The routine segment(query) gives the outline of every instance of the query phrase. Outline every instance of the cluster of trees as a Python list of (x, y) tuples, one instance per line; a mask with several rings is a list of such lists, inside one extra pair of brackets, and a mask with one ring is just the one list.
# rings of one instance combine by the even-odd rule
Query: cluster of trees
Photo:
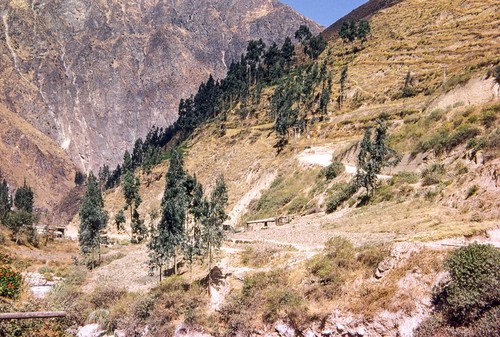
[(12, 199), (7, 181), (4, 178), (0, 186), (0, 219), (3, 224), (12, 231), (13, 237), (17, 245), (22, 239), (23, 235), (26, 235), (27, 241), (34, 246), (38, 246), (38, 236), (36, 231), (35, 224), (38, 218), (34, 212), (34, 192), (25, 180), (22, 186), (17, 189)]
[(307, 126), (315, 121), (316, 117), (320, 119), (327, 114), (327, 107), (330, 99), (333, 76), (331, 72), (327, 70), (327, 60), (324, 60), (319, 68), (317, 63), (312, 63), (305, 67), (297, 68), (295, 72), (284, 78), (282, 82), (277, 85), (271, 100), (271, 116), (275, 122), (274, 129), (278, 136), (278, 141), (276, 145), (279, 153), (286, 144), (289, 137), (292, 132), (295, 134), (304, 132)]
[(209, 199), (205, 197), (202, 185), (197, 181), (196, 177), (188, 174), (183, 167), (183, 158), (181, 152), (173, 151), (171, 156), (169, 169), (166, 176), (166, 185), (161, 204), (161, 218), (158, 224), (151, 228), (151, 238), (148, 245), (150, 258), (149, 263), (152, 272), (158, 269), (160, 280), (165, 269), (173, 263), (175, 273), (177, 273), (177, 258), (181, 253), (190, 267), (196, 259), (203, 259), (208, 257), (210, 271), (214, 252), (220, 249), (224, 238), (223, 223), (227, 218), (225, 210), (228, 201), (226, 185), (222, 176), (218, 178)]
[[(216, 80), (210, 75), (208, 79), (200, 85), (196, 94), (180, 101), (178, 109), (178, 120), (172, 125), (166, 129), (155, 127), (149, 132), (145, 140), (138, 139), (135, 144), (132, 153), (125, 151), (123, 163), (112, 170), (106, 165), (101, 167), (98, 174), (99, 184), (102, 190), (112, 188), (118, 185), (125, 172), (141, 167), (146, 173), (163, 158), (163, 149), (165, 145), (174, 139), (178, 143), (188, 138), (197, 127), (211, 119), (219, 118), (225, 120), (227, 111), (238, 105), (242, 116), (247, 117), (247, 106), (258, 102), (264, 87), (278, 84), (288, 77), (294, 70), (296, 52), (292, 39), (286, 38), (281, 48), (275, 42), (268, 47), (261, 39), (249, 41), (246, 52), (239, 60), (232, 62), (224, 79)], [(295, 35), (296, 39), (303, 46), (305, 54), (313, 61), (323, 52), (327, 44), (322, 36), (313, 36), (307, 26), (301, 26)], [(318, 72), (321, 79), (325, 79), (323, 66), (319, 73), (316, 65), (311, 74), (299, 74), (303, 79), (301, 98), (315, 94), (311, 87), (314, 83), (319, 81)], [(321, 92), (310, 101), (318, 101), (320, 105), (319, 110), (326, 112), (326, 107), (330, 97), (331, 78), (322, 84)]]
[(319, 56), (325, 49), (327, 45), (326, 41), (321, 35), (313, 36), (308, 27), (304, 25), (301, 25), (295, 34), (295, 38), (302, 44), (303, 48), (304, 54), (308, 55), (311, 59), (316, 60)]
[(344, 42), (352, 42), (358, 39), (365, 42), (367, 38), (371, 31), (371, 28), (369, 22), (364, 20), (357, 23), (353, 21), (344, 21), (339, 32), (339, 35)]
[(166, 128), (158, 127), (154, 126), (148, 133), (145, 139), (140, 138), (136, 140), (132, 153), (126, 150), (123, 157), (123, 161), (122, 165), (118, 164), (114, 170), (111, 170), (109, 166), (105, 164), (99, 169), (98, 178), (99, 186), (101, 190), (111, 189), (119, 185), (122, 175), (129, 171), (133, 171), (140, 167), (145, 172), (149, 173), (154, 166), (160, 162), (162, 158), (163, 148), (174, 136), (179, 128), (176, 122), (175, 124)]
[[(139, 179), (134, 176), (132, 167), (124, 166), (127, 170), (123, 179), (123, 192), (126, 204), (115, 216), (114, 221), (120, 231), (126, 219), (124, 210), (130, 210), (133, 243), (138, 243), (150, 237), (148, 245), (151, 271), (158, 270), (161, 278), (164, 270), (173, 263), (177, 273), (177, 257), (181, 254), (186, 262), (191, 266), (195, 260), (208, 258), (210, 270), (214, 253), (221, 247), (224, 238), (223, 223), (227, 218), (225, 211), (228, 202), (227, 189), (223, 177), (218, 177), (214, 188), (209, 198), (205, 197), (203, 187), (197, 180), (195, 176), (191, 176), (184, 170), (182, 153), (174, 149), (171, 154), (170, 164), (166, 177), (166, 185), (161, 204), (160, 221), (156, 225), (153, 220), (149, 232), (139, 214), (138, 208), (142, 201), (139, 192), (140, 184)], [(97, 178), (91, 172), (88, 178), (86, 192), (79, 213), (80, 217), (79, 242), (82, 253), (89, 257), (88, 264), (92, 269), (100, 262), (100, 251), (109, 217), (104, 207), (104, 202)], [(155, 220), (157, 216), (153, 212), (150, 219)]]
[[(138, 177), (134, 177), (134, 172), (130, 168), (124, 175), (122, 188), (126, 204), (125, 209), (130, 209), (132, 239), (132, 243), (138, 243), (144, 240), (147, 236), (147, 229), (139, 213), (138, 208), (142, 202), (139, 191), (140, 187), (140, 181)], [(125, 219), (123, 211), (120, 211), (115, 217), (115, 224), (124, 223)]]

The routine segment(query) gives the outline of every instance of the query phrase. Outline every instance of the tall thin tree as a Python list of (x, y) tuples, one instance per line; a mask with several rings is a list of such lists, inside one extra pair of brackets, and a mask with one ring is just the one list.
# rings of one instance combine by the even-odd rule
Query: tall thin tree
[(91, 171), (88, 180), (87, 189), (81, 206), (79, 212), (80, 219), (79, 238), (80, 249), (84, 255), (90, 256), (91, 260), (90, 262), (91, 268), (95, 268), (95, 255), (98, 254), (98, 262), (100, 262), (100, 252), (101, 238), (100, 231), (106, 227), (108, 219), (108, 214), (104, 208), (104, 201), (103, 199), (95, 177)]

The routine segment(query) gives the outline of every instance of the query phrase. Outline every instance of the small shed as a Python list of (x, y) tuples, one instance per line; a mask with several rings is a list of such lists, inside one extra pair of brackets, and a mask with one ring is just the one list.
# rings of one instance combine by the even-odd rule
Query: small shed
[(253, 231), (262, 229), (266, 229), (272, 227), (284, 225), (284, 224), (289, 223), (289, 219), (288, 216), (278, 216), (280, 217), (275, 217), (263, 219), (247, 221), (246, 224), (246, 230), (249, 231)]

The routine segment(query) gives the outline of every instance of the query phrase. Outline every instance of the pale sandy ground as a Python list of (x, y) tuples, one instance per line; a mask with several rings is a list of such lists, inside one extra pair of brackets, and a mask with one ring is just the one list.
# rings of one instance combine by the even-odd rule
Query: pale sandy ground
[[(303, 151), (303, 152), (298, 155), (298, 159), (301, 164), (305, 166), (317, 166), (326, 167), (331, 164), (334, 152), (336, 147), (334, 146), (319, 146), (315, 147), (312, 147)], [(344, 163), (346, 173), (354, 175), (357, 173), (357, 167), (350, 165)], [(393, 176), (387, 175), (383, 175), (379, 174), (377, 177), (382, 180), (386, 180), (391, 178)]]

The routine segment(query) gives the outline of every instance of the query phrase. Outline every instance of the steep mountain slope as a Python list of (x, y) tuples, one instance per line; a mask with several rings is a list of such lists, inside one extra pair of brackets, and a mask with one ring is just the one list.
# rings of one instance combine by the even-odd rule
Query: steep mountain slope
[(23, 184), (24, 179), (33, 189), (35, 196), (35, 206), (44, 210), (51, 210), (74, 185), (73, 181), (75, 173), (75, 168), (65, 152), (51, 139), (34, 128), (22, 118), (9, 111), (4, 106), (0, 105), (0, 157), (2, 158), (1, 169), (2, 176), (9, 182), (11, 191)]
[[(387, 103), (392, 100), (401, 98), (406, 78), (409, 74), (408, 85), (414, 95), (423, 94), (427, 96), (447, 91), (457, 84), (466, 82), (476, 70), (499, 63), (500, 39), (500, 32), (497, 27), (500, 23), (499, 6), (498, 1), (448, 1), (428, 2), (407, 0), (398, 2), (377, 12), (366, 15), (370, 19), (371, 35), (366, 42), (343, 43), (336, 35), (325, 34), (331, 38), (332, 55), (336, 63), (335, 68), (338, 75), (345, 64), (349, 66), (345, 92), (350, 109), (374, 103)], [(340, 24), (336, 23), (325, 32), (335, 31)], [(340, 87), (337, 79), (333, 91), (339, 93)]]
[[(224, 97), (212, 82), (209, 91), (205, 86), (195, 102), (186, 103), (171, 143), (161, 149), (164, 160), (176, 144), (185, 155), (185, 168), (202, 183), (208, 196), (218, 175), (224, 174), (229, 194), (228, 212), (237, 233), (229, 232), (216, 267), (207, 279), (207, 263), (189, 264), (189, 251), (179, 244), (179, 254), (164, 263), (179, 262), (180, 275), (171, 275), (154, 288), (155, 279), (147, 273), (147, 249), (144, 244), (130, 245), (130, 214), (125, 211), (127, 233), (119, 233), (114, 222), (108, 225), (108, 237), (115, 243), (103, 257), (104, 264), (90, 272), (83, 288), (93, 294), (77, 295), (60, 293), (73, 304), (76, 296), (84, 299), (70, 319), (74, 325), (92, 321), (96, 312), (104, 312), (103, 329), (117, 329), (117, 334), (154, 336), (177, 335), (314, 336), (414, 336), (417, 325), (429, 330), (417, 336), (436, 336), (436, 325), (444, 325), (441, 335), (498, 335), (498, 293), (493, 293), (493, 313), (465, 326), (455, 327), (458, 321), (425, 321), (433, 309), (431, 290), (446, 283), (443, 260), (453, 248), (476, 241), (499, 246), (500, 189), (500, 65), (498, 61), (498, 32), (489, 23), (496, 20), (498, 5), (494, 2), (436, 0), (433, 4), (419, 0), (406, 0), (371, 15), (372, 34), (364, 43), (345, 44), (333, 37), (328, 48), (316, 61), (299, 51), (289, 67), (283, 67), (282, 58), (264, 65), (258, 77), (249, 73), (245, 59), (230, 72), (232, 92)], [(169, 228), (170, 220), (158, 225), (168, 160), (150, 169), (139, 165), (134, 173), (141, 183), (139, 217), (147, 226)], [(356, 174), (371, 167), (357, 161), (361, 148), (388, 163), (380, 142), (395, 149), (401, 159), (397, 165), (372, 174), (378, 180), (369, 189), (359, 181), (370, 176)], [(105, 204), (111, 219), (126, 205), (121, 185), (104, 191)], [(89, 298), (115, 293), (122, 287), (132, 291), (153, 289), (148, 293), (121, 295), (122, 299), (97, 306)], [(284, 215), (285, 224), (256, 223), (245, 226), (245, 221)], [(339, 79), (343, 66), (348, 66), (345, 94), (338, 105)], [(375, 127), (379, 142), (360, 141), (369, 127)], [(408, 67), (416, 80), (408, 82), (408, 95), (401, 95)], [(76, 216), (66, 232), (76, 237), (80, 221)], [(446, 58), (447, 76), (443, 78), (439, 54)], [(197, 240), (187, 239), (185, 248), (199, 248)], [(413, 55), (404, 48), (413, 42), (419, 46)], [(188, 230), (196, 219), (190, 218), (184, 224)], [(214, 100), (226, 108), (213, 110)], [(209, 222), (203, 216), (197, 225), (204, 226)], [(476, 32), (475, 38), (462, 35)], [(496, 275), (491, 284), (499, 284)], [(450, 18), (443, 25), (440, 18)]]
[[(355, 171), (357, 146), (351, 146), (361, 139), (364, 130), (383, 112), (393, 134), (392, 143), (404, 160), (391, 174), (409, 170), (419, 177), (430, 164), (445, 162), (448, 169), (455, 171), (454, 165), (466, 167), (469, 171), (468, 178), (450, 172), (448, 184), (435, 189), (424, 187), (419, 193), (438, 194), (440, 204), (472, 212), (480, 204), (487, 220), (497, 216), (497, 202), (493, 197), (498, 190), (498, 183), (495, 177), (498, 153), (494, 151), (497, 134), (495, 130), (498, 120), (494, 116), (490, 126), (483, 122), (488, 114), (496, 115), (498, 108), (494, 103), (499, 100), (499, 85), (490, 75), (494, 65), (498, 64), (498, 45), (499, 33), (493, 27), (498, 7), (496, 2), (467, 1), (458, 12), (454, 2), (443, 1), (436, 4), (429, 4), (414, 0), (406, 0), (371, 15), (372, 35), (356, 50), (333, 37), (329, 44), (330, 51), (323, 54), (317, 63), (318, 68), (324, 63), (334, 78), (327, 116), (304, 115), (305, 131), (289, 131), (288, 144), (280, 155), (276, 155), (277, 136), (273, 119), (272, 98), (277, 86), (271, 84), (261, 92), (257, 103), (234, 104), (223, 119), (199, 128), (185, 144), (187, 153), (186, 166), (209, 190), (219, 172), (228, 180), (231, 217), (235, 224), (248, 217), (277, 215), (264, 212), (255, 206), (263, 191), (275, 185), (290, 184), (280, 206), (273, 208), (272, 212), (317, 211), (325, 207), (325, 195), (311, 201), (310, 191), (320, 168), (329, 164), (331, 157), (315, 168), (301, 162), (300, 157), (309, 155), (303, 148), (326, 153), (327, 157), (334, 154), (348, 166), (352, 175)], [(340, 70), (344, 65), (348, 65), (346, 93), (341, 110), (334, 98), (338, 95)], [(294, 81), (285, 78), (282, 82), (292, 82), (297, 85), (313, 72), (315, 67), (301, 64), (304, 58), (299, 56), (300, 75), (290, 74)], [(404, 79), (408, 67), (415, 68), (412, 97), (401, 97)], [(155, 199), (143, 212), (159, 206), (163, 185), (160, 181), (153, 192), (145, 192)], [(421, 144), (447, 141), (458, 143), (443, 153)], [(478, 142), (489, 142), (490, 149), (477, 150), (465, 147), (472, 136)], [(442, 64), (436, 59), (440, 50), (446, 50), (447, 76), (443, 84)], [(425, 40), (414, 54), (404, 51), (402, 46)], [(472, 198), (463, 198), (474, 185), (483, 190)], [(453, 135), (454, 130), (468, 130), (471, 135)], [(319, 93), (312, 90), (313, 104), (317, 104)], [(460, 49), (453, 47), (458, 39), (462, 41)], [(418, 6), (420, 19), (415, 19), (415, 10)], [(474, 38), (463, 34), (479, 32)], [(479, 159), (486, 152), (487, 160)], [(465, 137), (457, 142), (453, 137)], [(299, 110), (307, 110), (303, 104)], [(338, 157), (345, 150), (347, 154)]]
[(314, 32), (319, 32), (319, 26), (275, 0), (160, 1), (82, 0), (39, 2), (13, 0), (0, 3), (0, 53), (2, 66), (0, 72), (0, 101), (12, 112), (17, 113), (64, 148), (79, 168), (96, 170), (102, 163), (115, 164), (125, 149), (130, 148), (137, 137), (144, 137), (152, 125), (168, 125), (176, 119), (176, 109), (180, 98), (188, 96), (211, 73), (218, 78), (224, 74), (232, 60), (239, 58), (248, 40), (262, 38), (265, 42), (274, 41), (281, 43), (302, 24), (308, 24)]
[(346, 15), (326, 29), (321, 33), (325, 38), (330, 39), (335, 38), (339, 31), (344, 21), (352, 21), (369, 20), (371, 16), (384, 9), (392, 6), (402, 1), (403, 0), (371, 0), (362, 5)]

